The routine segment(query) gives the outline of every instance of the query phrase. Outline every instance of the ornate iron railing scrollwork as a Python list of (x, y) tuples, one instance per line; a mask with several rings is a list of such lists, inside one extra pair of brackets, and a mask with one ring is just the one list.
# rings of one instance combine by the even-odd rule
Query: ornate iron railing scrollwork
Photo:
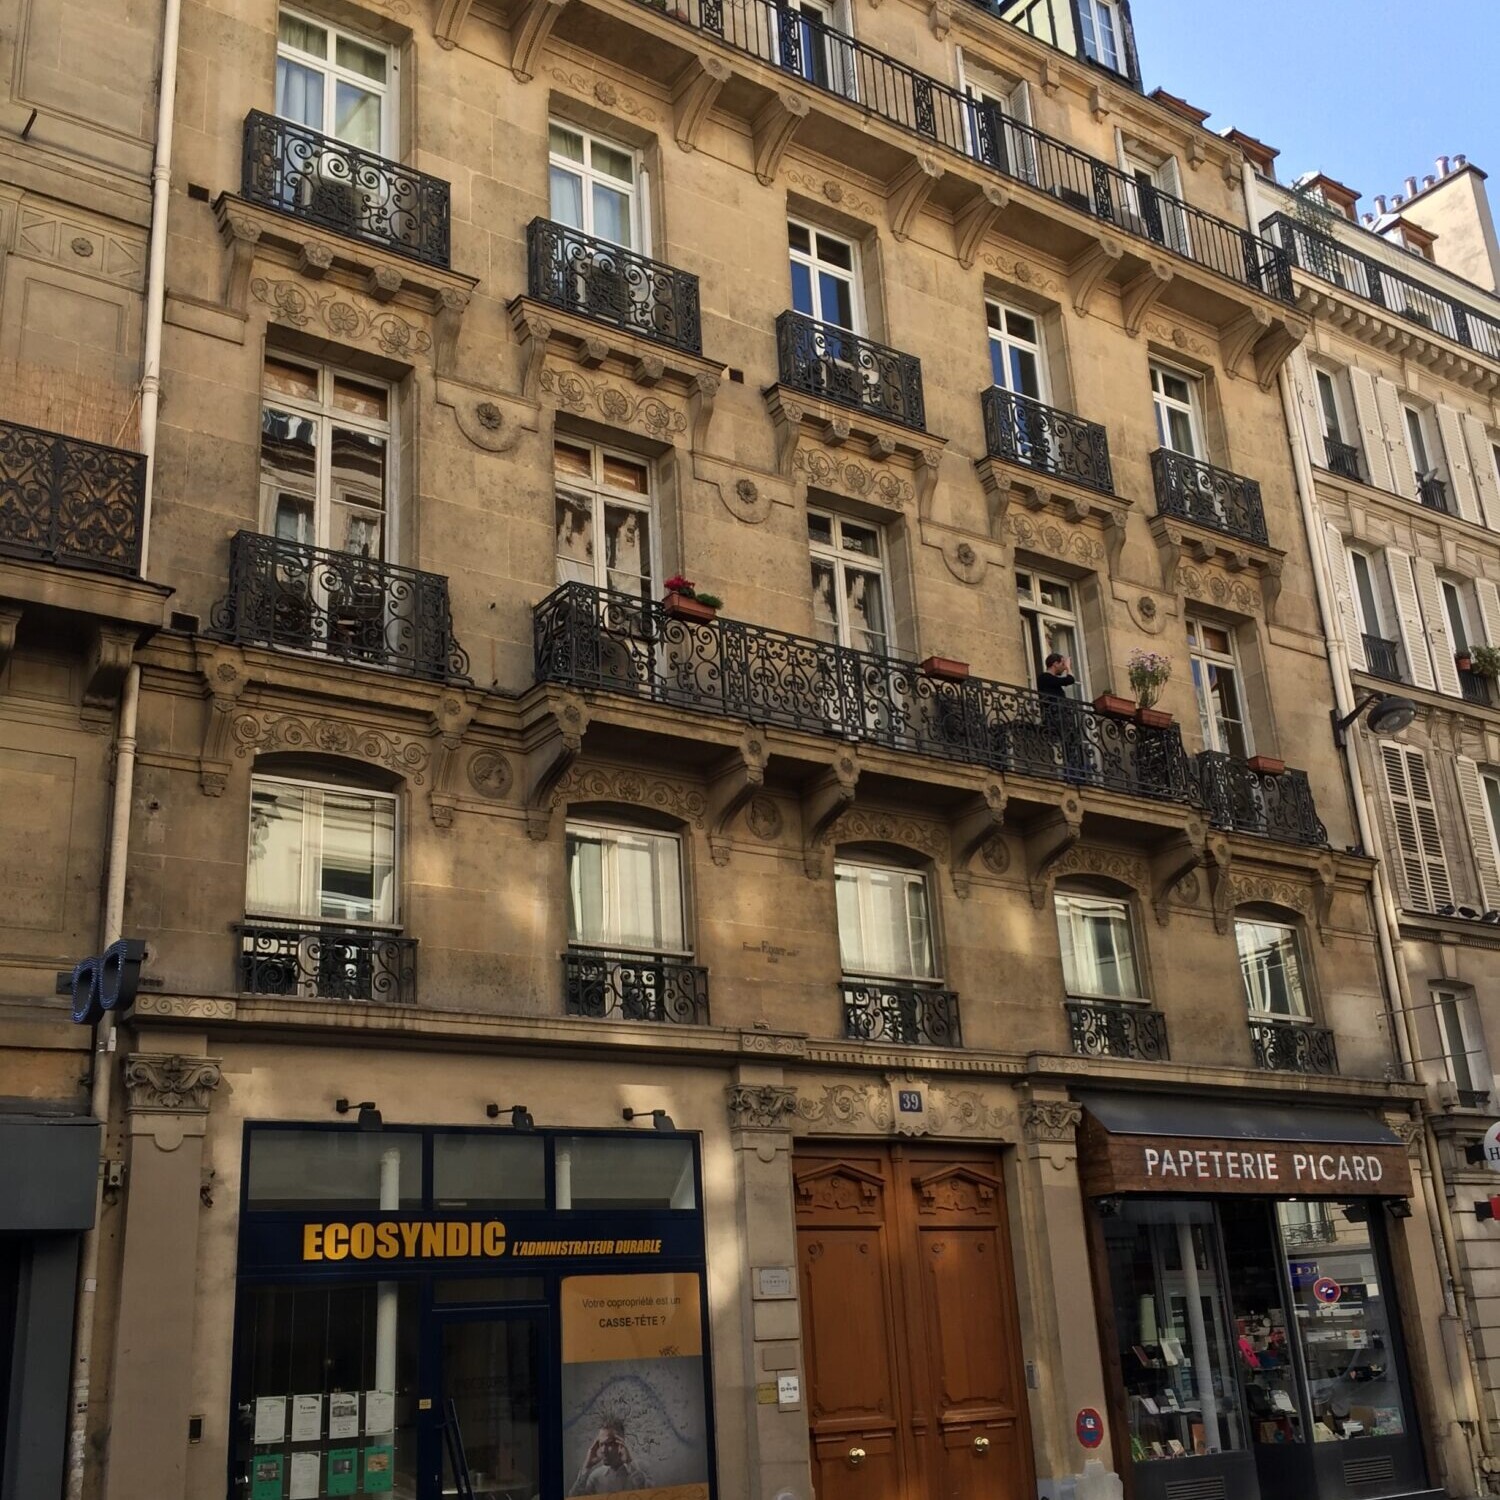
[(958, 994), (949, 990), (897, 984), (883, 981), (846, 979), (842, 984), (845, 1035), (847, 1039), (884, 1044), (956, 1048), (962, 1046)]
[(1257, 835), (1281, 842), (1319, 848), (1328, 846), (1328, 832), (1318, 815), (1306, 771), (1288, 769), (1278, 772), (1257, 770), (1247, 762), (1224, 753), (1205, 751), (1198, 755), (1204, 804), (1215, 827)]
[(417, 1000), (417, 939), (356, 926), (323, 924), (243, 923), (234, 927), (239, 940), (238, 975), (240, 992), (253, 995), (384, 1002), (413, 1006)]
[(443, 269), (450, 265), (450, 190), (449, 183), (285, 119), (253, 109), (245, 120), (241, 191), (246, 199), (334, 232)]
[(791, 310), (779, 315), (776, 322), (779, 378), (783, 385), (806, 394), (860, 410), (919, 431), (925, 431), (925, 411), (920, 359)]
[(232, 642), (315, 654), (435, 680), (468, 677), (468, 663), (453, 634), (447, 577), (330, 549), (317, 548), (243, 530), (231, 540), (228, 592), (212, 611), (211, 634)]
[(1130, 1058), (1151, 1061), (1166, 1061), (1170, 1057), (1165, 1016), (1161, 1011), (1150, 1006), (1120, 1002), (1070, 1000), (1066, 1003), (1071, 1043), (1075, 1053), (1088, 1057)]
[(1061, 478), (1107, 494), (1115, 493), (1105, 427), (1027, 397), (992, 386), (981, 397), (988, 455)]
[(1327, 1028), (1303, 1023), (1255, 1018), (1249, 1022), (1255, 1065), (1262, 1070), (1322, 1075), (1337, 1075), (1338, 1067), (1333, 1032)]
[(698, 277), (604, 240), (539, 217), (527, 225), (529, 295), (548, 304), (697, 356), (702, 350)]
[(707, 1025), (709, 1021), (708, 969), (680, 959), (612, 952), (598, 949), (570, 948), (563, 956), (566, 1014), (601, 1020), (642, 1021), (661, 1023)]
[(143, 455), (7, 421), (0, 421), (0, 553), (122, 576), (136, 576), (140, 569), (146, 462)]
[(1259, 545), (1269, 545), (1259, 483), (1169, 449), (1156, 449), (1151, 456), (1158, 514), (1179, 518)]

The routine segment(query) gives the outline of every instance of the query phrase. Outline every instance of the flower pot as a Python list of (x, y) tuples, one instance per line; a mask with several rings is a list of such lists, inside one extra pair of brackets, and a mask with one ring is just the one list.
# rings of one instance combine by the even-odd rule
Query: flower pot
[(1276, 757), (1264, 755), (1256, 755), (1249, 758), (1247, 763), (1250, 769), (1258, 773), (1272, 775), (1280, 775), (1284, 773), (1286, 768), (1284, 761)]
[(1135, 716), (1139, 724), (1144, 727), (1163, 729), (1171, 727), (1174, 722), (1174, 716), (1169, 712), (1150, 707), (1140, 706), (1136, 709)]
[(1106, 693), (1097, 697), (1093, 702), (1095, 709), (1103, 713), (1118, 717), (1127, 718), (1135, 717), (1136, 706), (1130, 699), (1114, 694)]
[(1472, 657), (1468, 652), (1455, 653), (1455, 663), (1458, 670), (1463, 671), (1472, 671)]
[(663, 608), (669, 617), (700, 623), (707, 623), (716, 619), (717, 611), (715, 607), (704, 604), (691, 596), (670, 591), (663, 598)]
[(930, 676), (956, 681), (966, 680), (970, 673), (969, 663), (940, 656), (929, 656), (920, 663), (920, 669)]

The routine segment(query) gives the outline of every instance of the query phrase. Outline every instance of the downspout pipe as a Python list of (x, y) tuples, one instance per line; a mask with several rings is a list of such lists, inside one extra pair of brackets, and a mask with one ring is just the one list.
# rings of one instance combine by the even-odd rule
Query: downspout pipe
[[(164, 0), (155, 146), (151, 184), (150, 236), (140, 397), (140, 448), (146, 459), (141, 534), (141, 577), (148, 576), (161, 379), (171, 167), (182, 0)], [(97, 1171), (93, 1220), (82, 1239), (75, 1318), (64, 1486), (64, 1500), (82, 1500), (86, 1472), (104, 1180), (114, 1088), (114, 1063), (117, 1042), (114, 1013), (106, 1011), (95, 1030), (91, 1094), (91, 1115), (101, 1123), (101, 1158)], [(134, 662), (126, 675), (119, 712), (101, 938), (105, 948), (122, 937), (136, 753), (141, 671)]]

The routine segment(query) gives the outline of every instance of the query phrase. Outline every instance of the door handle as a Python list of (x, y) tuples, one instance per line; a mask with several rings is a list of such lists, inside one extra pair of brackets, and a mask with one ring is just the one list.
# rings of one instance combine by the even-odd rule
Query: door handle
[(973, 1447), (976, 1455), (982, 1458), (987, 1456), (990, 1445), (990, 1440), (987, 1436), (980, 1435), (973, 1438)]
[(866, 1450), (861, 1447), (851, 1447), (847, 1455), (847, 1462), (851, 1468), (858, 1468), (866, 1459)]

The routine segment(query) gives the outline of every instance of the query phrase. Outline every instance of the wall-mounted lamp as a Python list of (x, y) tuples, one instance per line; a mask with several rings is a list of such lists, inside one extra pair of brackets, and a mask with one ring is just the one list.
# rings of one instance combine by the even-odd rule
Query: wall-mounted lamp
[(1096, 1210), (1100, 1218), (1111, 1218), (1118, 1217), (1124, 1208), (1124, 1199), (1118, 1195), (1104, 1195), (1094, 1200)]
[(1347, 731), (1366, 709), (1370, 709), (1366, 723), (1372, 733), (1381, 736), (1396, 734), (1408, 727), (1416, 716), (1417, 706), (1412, 700), (1399, 696), (1372, 692), (1362, 699), (1349, 714), (1340, 717), (1335, 710), (1329, 710), (1336, 746), (1342, 750), (1347, 745)]
[(528, 1108), (523, 1105), (508, 1106), (504, 1107), (492, 1102), (486, 1106), (486, 1114), (489, 1119), (495, 1120), (508, 1111), (512, 1128), (519, 1131), (531, 1131), (535, 1129), (535, 1120)]
[(380, 1131), (383, 1126), (383, 1118), (374, 1101), (365, 1101), (353, 1104), (346, 1098), (340, 1098), (335, 1101), (335, 1111), (344, 1116), (352, 1111), (357, 1111), (357, 1127), (363, 1131)]
[(638, 1118), (650, 1118), (656, 1131), (672, 1132), (676, 1130), (675, 1124), (665, 1109), (655, 1109), (646, 1111), (623, 1108), (622, 1113), (623, 1120), (630, 1122)]
[(1389, 1198), (1384, 1200), (1385, 1207), (1390, 1217), (1394, 1219), (1403, 1220), (1411, 1217), (1412, 1210), (1409, 1200), (1404, 1198)]

